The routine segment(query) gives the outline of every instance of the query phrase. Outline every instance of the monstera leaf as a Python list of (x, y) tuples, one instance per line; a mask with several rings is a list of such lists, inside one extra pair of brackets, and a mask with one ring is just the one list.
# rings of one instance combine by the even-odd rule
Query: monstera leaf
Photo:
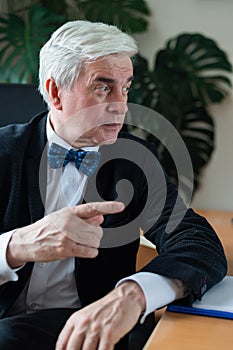
[[(201, 171), (203, 168), (209, 161), (215, 146), (215, 126), (212, 118), (204, 107), (197, 107), (194, 105), (188, 110), (180, 114), (179, 133), (183, 140), (186, 146), (190, 156), (193, 168), (194, 193), (200, 185), (200, 179)], [(158, 145), (159, 154), (161, 163), (171, 179), (177, 185), (177, 178), (176, 167), (166, 147), (166, 139), (165, 141), (165, 145), (160, 143), (158, 144), (158, 140), (154, 140), (149, 134), (148, 138), (157, 143)], [(186, 178), (186, 174), (181, 174), (183, 178), (179, 180), (183, 183), (183, 188), (187, 188), (187, 193), (189, 193), (190, 179)], [(170, 145), (173, 141), (169, 139), (167, 141)]]
[(154, 109), (158, 101), (158, 97), (157, 84), (153, 78), (152, 74), (149, 69), (148, 60), (139, 54), (133, 59), (134, 73), (134, 78), (132, 87), (129, 92), (129, 102), (131, 102), (148, 107)]
[[(0, 81), (11, 82), (30, 83), (37, 84), (38, 76), (38, 55), (41, 47), (46, 42), (53, 31), (62, 24), (69, 20), (76, 19), (86, 19), (92, 21), (102, 21), (106, 23), (118, 25), (121, 29), (131, 33), (142, 32), (146, 30), (150, 13), (148, 6), (144, 0), (113, 0), (110, 2), (107, 0), (74, 0), (70, 2), (63, 0), (59, 1), (55, 0), (31, 0), (28, 8), (23, 4), (17, 4), (18, 7), (14, 14), (9, 13), (4, 16), (0, 16)], [(11, 7), (14, 7), (12, 2)]]
[(146, 1), (142, 0), (90, 0), (78, 0), (78, 6), (80, 10), (83, 14), (86, 19), (92, 21), (101, 21), (110, 24), (116, 25), (124, 31), (132, 33), (138, 33), (143, 32), (147, 29), (148, 21), (147, 17), (150, 15), (150, 11), (146, 3)]
[(232, 67), (224, 51), (219, 48), (215, 41), (200, 34), (181, 34), (167, 42), (166, 48), (160, 51), (156, 56), (154, 70), (158, 83), (162, 85), (162, 88), (169, 88), (170, 93), (172, 91), (179, 103), (186, 101), (198, 100), (204, 106), (214, 103), (221, 102), (224, 97), (229, 93), (231, 86), (231, 81), (229, 78), (229, 73), (232, 72)]
[(65, 22), (65, 17), (52, 13), (44, 7), (36, 4), (29, 9), (28, 18), (25, 20), (17, 15), (11, 14), (0, 18), (0, 42), (1, 46), (0, 57), (0, 63), (1, 67), (0, 72), (0, 80), (12, 82), (24, 82), (37, 83), (38, 75), (38, 57), (40, 48), (47, 40), (52, 32), (60, 25)]
[[(156, 53), (154, 68), (153, 70), (149, 70), (147, 60), (139, 55), (135, 61), (135, 66), (136, 78), (130, 96), (130, 102), (139, 103), (153, 109), (161, 114), (175, 126), (187, 147), (192, 161), (194, 176), (194, 190), (197, 189), (200, 183), (200, 175), (203, 168), (209, 161), (215, 147), (215, 133), (214, 122), (208, 111), (208, 106), (212, 103), (219, 103), (229, 94), (231, 86), (231, 81), (229, 76), (232, 71), (232, 67), (226, 55), (218, 46), (215, 41), (200, 34), (182, 34), (169, 40), (165, 48)], [(175, 166), (165, 146), (151, 135), (146, 133), (146, 138), (151, 140), (157, 143), (161, 162), (171, 179), (176, 183), (177, 177)]]

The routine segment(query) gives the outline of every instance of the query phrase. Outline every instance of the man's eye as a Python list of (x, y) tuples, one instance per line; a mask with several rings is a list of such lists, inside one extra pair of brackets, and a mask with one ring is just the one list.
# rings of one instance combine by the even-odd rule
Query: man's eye
[(123, 91), (124, 93), (128, 93), (130, 90), (131, 86), (125, 86), (127, 87), (123, 87)]
[(102, 92), (109, 92), (110, 90), (110, 88), (106, 85), (102, 85), (100, 86), (96, 86), (96, 90)]

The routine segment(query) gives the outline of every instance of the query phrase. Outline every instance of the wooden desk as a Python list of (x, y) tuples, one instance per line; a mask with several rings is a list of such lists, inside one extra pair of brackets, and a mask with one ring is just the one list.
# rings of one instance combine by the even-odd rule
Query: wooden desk
[[(154, 331), (148, 341), (143, 350), (199, 350), (213, 350), (218, 349), (231, 350), (233, 346), (233, 320), (202, 316), (176, 313), (165, 311), (156, 326)], [(228, 262), (228, 274), (233, 276), (233, 225), (231, 221), (233, 214), (232, 212), (228, 212), (201, 210), (195, 210), (199, 213), (207, 218), (207, 219), (216, 231), (223, 245)]]
[(184, 314), (170, 312), (166, 311), (161, 318), (150, 338), (143, 350), (218, 350), (216, 349), (232, 350), (233, 338), (233, 320)]

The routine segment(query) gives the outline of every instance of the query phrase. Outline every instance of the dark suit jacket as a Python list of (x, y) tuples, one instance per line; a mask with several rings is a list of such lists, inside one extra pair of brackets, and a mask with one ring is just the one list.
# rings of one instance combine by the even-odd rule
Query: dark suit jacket
[[(135, 272), (135, 266), (136, 256), (139, 244), (139, 227), (143, 227), (147, 238), (157, 246), (159, 256), (152, 260), (143, 270), (182, 280), (188, 284), (190, 296), (182, 301), (190, 304), (195, 298), (200, 298), (204, 291), (222, 279), (226, 273), (226, 261), (222, 247), (215, 233), (206, 220), (195, 213), (190, 209), (186, 211), (183, 202), (179, 199), (175, 214), (171, 215), (177, 196), (177, 191), (165, 175), (156, 159), (156, 150), (154, 145), (122, 132), (115, 144), (101, 147), (101, 163), (98, 172), (88, 180), (87, 189), (83, 201), (108, 200), (120, 199), (126, 204), (126, 209), (121, 213), (106, 216), (103, 224), (104, 235), (98, 257), (91, 259), (76, 259), (76, 267), (75, 272), (78, 292), (83, 306), (103, 296), (113, 288), (118, 280)], [(36, 117), (29, 123), (25, 124), (8, 126), (0, 129), (0, 162), (1, 166), (0, 181), (1, 204), (0, 209), (0, 229), (1, 233), (30, 224), (44, 216), (44, 207), (43, 202), (46, 190), (46, 156), (43, 161), (42, 153), (47, 143), (45, 130), (46, 120), (46, 113)], [(0, 316), (3, 317), (22, 290), (30, 275), (34, 263), (28, 263), (18, 272), (19, 278), (17, 282), (8, 282), (0, 287)], [(174, 225), (172, 232), (168, 233), (166, 229), (169, 219)]]

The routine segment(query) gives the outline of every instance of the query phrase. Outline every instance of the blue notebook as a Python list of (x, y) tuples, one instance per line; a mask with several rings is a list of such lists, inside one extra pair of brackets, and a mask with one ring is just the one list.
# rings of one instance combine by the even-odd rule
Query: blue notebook
[(200, 301), (195, 301), (191, 307), (180, 306), (173, 304), (168, 306), (167, 309), (169, 311), (185, 313), (216, 317), (231, 319), (233, 319), (233, 276), (226, 276), (222, 281), (217, 284), (205, 293)]

